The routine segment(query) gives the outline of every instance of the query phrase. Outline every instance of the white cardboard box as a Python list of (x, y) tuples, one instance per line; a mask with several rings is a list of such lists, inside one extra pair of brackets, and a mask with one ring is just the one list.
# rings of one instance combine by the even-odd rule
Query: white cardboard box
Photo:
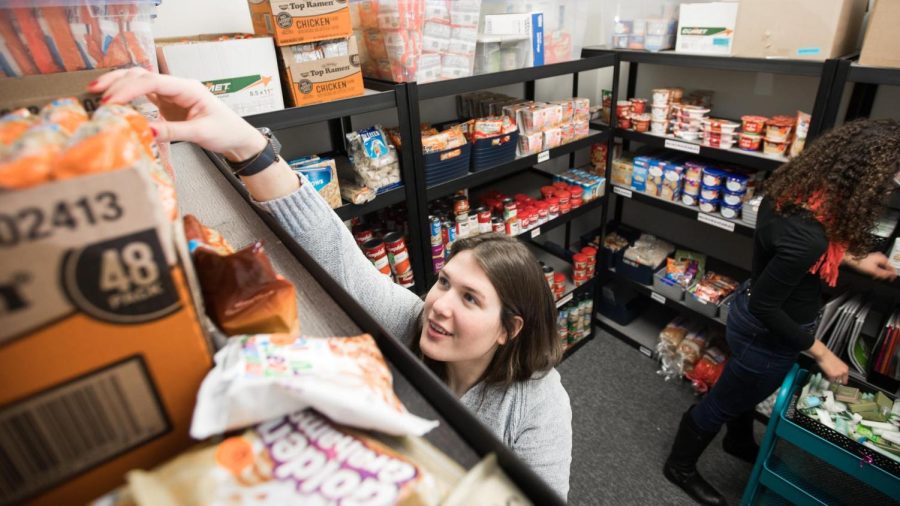
[(701, 3), (681, 4), (677, 34), (676, 51), (697, 54), (730, 55), (731, 56), (739, 2), (714, 2), (712, 3)]
[(215, 40), (216, 36), (202, 36), (191, 39), (157, 40), (157, 53), (161, 72), (181, 77), (200, 80), (217, 96), (242, 116), (262, 113), (284, 109), (280, 77), (273, 41), (270, 37), (256, 37), (240, 39)]
[(529, 12), (531, 13), (485, 15), (481, 33), (478, 38), (478, 43), (498, 43), (508, 46), (517, 44), (518, 53), (517, 60), (517, 65), (527, 67), (544, 65), (544, 16), (542, 12)]

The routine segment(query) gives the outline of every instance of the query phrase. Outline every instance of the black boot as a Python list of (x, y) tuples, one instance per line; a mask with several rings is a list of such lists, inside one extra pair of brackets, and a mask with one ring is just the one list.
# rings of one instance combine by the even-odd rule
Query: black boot
[(715, 433), (707, 433), (702, 431), (694, 425), (689, 411), (683, 415), (669, 456), (664, 467), (664, 475), (668, 480), (682, 489), (697, 502), (703, 505), (718, 506), (727, 504), (724, 497), (713, 487), (701, 477), (695, 465), (700, 456), (715, 436)]
[(754, 439), (753, 425), (754, 423), (754, 411), (751, 410), (728, 422), (726, 434), (723, 439), (722, 445), (725, 452), (742, 460), (751, 464), (755, 464), (759, 450), (759, 447)]

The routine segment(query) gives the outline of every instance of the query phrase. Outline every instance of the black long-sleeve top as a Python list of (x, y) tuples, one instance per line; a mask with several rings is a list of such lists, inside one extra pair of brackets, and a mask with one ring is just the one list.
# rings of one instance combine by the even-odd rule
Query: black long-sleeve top
[(807, 211), (803, 210), (787, 214), (777, 213), (770, 199), (765, 198), (760, 206), (754, 242), (751, 291), (748, 310), (767, 327), (778, 345), (798, 351), (809, 349), (814, 343), (814, 335), (804, 330), (800, 326), (814, 322), (821, 307), (822, 300), (820, 278), (809, 271), (827, 249), (828, 241), (823, 226)]

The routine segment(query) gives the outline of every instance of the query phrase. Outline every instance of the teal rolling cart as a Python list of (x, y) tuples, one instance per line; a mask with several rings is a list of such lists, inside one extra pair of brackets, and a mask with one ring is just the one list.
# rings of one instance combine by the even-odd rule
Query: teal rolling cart
[(801, 505), (861, 504), (880, 505), (900, 504), (900, 464), (881, 455), (797, 412), (795, 408), (799, 392), (810, 376), (809, 372), (795, 365), (786, 378), (779, 392), (760, 451), (742, 500), (743, 505), (791, 503)]

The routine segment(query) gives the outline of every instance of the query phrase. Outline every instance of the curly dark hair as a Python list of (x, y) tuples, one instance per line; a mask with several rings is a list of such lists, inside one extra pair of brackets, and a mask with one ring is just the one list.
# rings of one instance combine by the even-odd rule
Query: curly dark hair
[(867, 254), (874, 245), (874, 237), (871, 232), (883, 210), (893, 188), (893, 177), (900, 168), (900, 123), (891, 119), (860, 119), (849, 122), (826, 133), (807, 146), (800, 155), (778, 168), (765, 183), (766, 194), (773, 200), (781, 213), (788, 214), (800, 210), (817, 193), (824, 197), (821, 210), (825, 231), (829, 241), (846, 244), (850, 255), (859, 256)]

